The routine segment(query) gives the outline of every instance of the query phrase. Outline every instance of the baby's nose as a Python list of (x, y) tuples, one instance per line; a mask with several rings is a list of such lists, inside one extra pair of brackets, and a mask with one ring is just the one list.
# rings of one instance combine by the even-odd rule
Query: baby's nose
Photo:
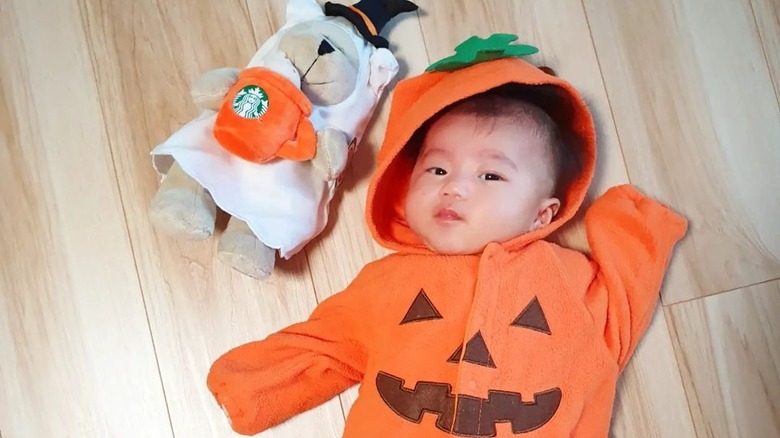
[(462, 197), (466, 197), (470, 193), (469, 184), (461, 180), (462, 179), (453, 178), (444, 185), (443, 191), (443, 195), (447, 196)]

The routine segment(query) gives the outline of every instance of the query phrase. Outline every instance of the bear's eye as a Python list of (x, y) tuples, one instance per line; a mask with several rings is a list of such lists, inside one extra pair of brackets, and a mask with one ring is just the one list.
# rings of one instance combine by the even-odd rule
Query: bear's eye
[(534, 297), (534, 298), (511, 324), (514, 327), (522, 327), (541, 332), (546, 334), (551, 335), (550, 328), (538, 299), (538, 297)]
[(339, 45), (329, 38), (325, 37), (323, 38), (327, 43), (331, 44), (329, 45), (343, 54), (345, 53), (343, 49)]
[(409, 323), (429, 320), (442, 319), (443, 317), (439, 311), (435, 307), (423, 289), (421, 289), (403, 319), (399, 325), (403, 325)]

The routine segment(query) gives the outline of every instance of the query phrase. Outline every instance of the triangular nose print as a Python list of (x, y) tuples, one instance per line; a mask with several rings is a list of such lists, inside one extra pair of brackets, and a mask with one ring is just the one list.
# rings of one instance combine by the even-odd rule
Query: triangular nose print
[(421, 289), (405, 316), (399, 325), (401, 325), (413, 322), (437, 319), (442, 319), (443, 317), (435, 307), (423, 289)]
[(526, 307), (514, 321), (510, 326), (523, 327), (527, 328), (551, 335), (551, 332), (543, 311), (537, 297), (535, 297)]
[[(477, 332), (472, 339), (467, 342), (465, 354), (463, 354), (463, 361), (491, 368), (496, 368), (485, 341), (480, 332)], [(460, 362), (463, 351), (463, 346), (460, 346), (447, 361), (455, 364), (456, 363)]]

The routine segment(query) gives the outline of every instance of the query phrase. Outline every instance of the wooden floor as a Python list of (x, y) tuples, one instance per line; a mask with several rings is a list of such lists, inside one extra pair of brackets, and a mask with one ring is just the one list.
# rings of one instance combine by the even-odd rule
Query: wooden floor
[[(72, 437), (229, 437), (228, 425), (204, 385), (210, 362), (228, 349), (307, 317), (316, 303), (347, 284), (363, 264), (384, 254), (372, 241), (363, 222), (364, 193), (389, 111), (385, 100), (359, 152), (327, 232), (299, 256), (283, 264), (271, 282), (263, 284), (231, 272), (215, 260), (215, 242), (179, 243), (153, 231), (145, 210), (158, 184), (148, 156), (150, 149), (195, 114), (187, 88), (200, 73), (215, 66), (243, 66), (254, 51), (283, 21), (284, 0), (0, 0), (0, 381), (0, 435), (5, 438)], [(417, 74), (468, 36), (510, 31), (542, 51), (531, 60), (550, 66), (584, 92), (597, 117), (601, 151), (595, 196), (611, 185), (630, 181), (689, 217), (690, 233), (675, 255), (654, 323), (621, 381), (613, 429), (614, 437), (780, 437), (780, 24), (780, 1), (768, 0), (416, 0), (422, 9), (385, 28), (406, 75)], [(355, 389), (267, 433), (265, 437), (339, 437)], [(559, 238), (567, 245), (584, 248), (583, 229), (574, 226)]]

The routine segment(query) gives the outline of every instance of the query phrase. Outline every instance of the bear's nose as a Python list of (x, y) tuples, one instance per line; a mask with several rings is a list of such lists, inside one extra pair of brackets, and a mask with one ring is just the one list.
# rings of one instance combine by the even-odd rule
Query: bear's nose
[(331, 53), (335, 51), (335, 49), (328, 41), (323, 39), (318, 49), (318, 55), (320, 56), (325, 55)]

